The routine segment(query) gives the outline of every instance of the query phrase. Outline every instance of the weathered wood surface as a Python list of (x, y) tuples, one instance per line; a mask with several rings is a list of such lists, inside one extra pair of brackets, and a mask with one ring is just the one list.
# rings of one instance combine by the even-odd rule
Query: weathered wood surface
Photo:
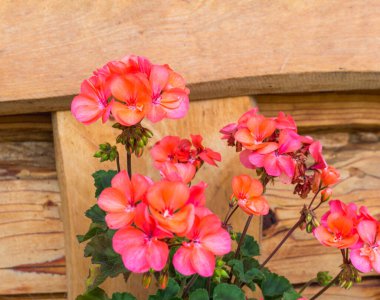
[[(380, 187), (380, 132), (328, 132), (321, 134), (313, 134), (316, 138), (320, 138), (325, 147), (324, 151), (327, 161), (339, 169), (343, 180), (334, 188), (333, 199), (340, 199), (345, 202), (355, 202), (358, 206), (366, 205), (376, 218), (380, 218), (380, 205), (379, 201)], [(285, 244), (268, 265), (273, 270), (288, 277), (294, 283), (302, 283), (314, 277), (318, 271), (330, 271), (333, 275), (338, 271), (342, 256), (338, 250), (322, 246), (315, 239), (312, 234), (307, 234), (303, 231), (297, 230)], [(264, 237), (262, 241), (263, 257), (264, 259), (282, 238), (287, 230), (296, 222), (302, 205), (309, 202), (298, 198), (292, 195), (291, 187), (277, 184), (267, 189), (267, 197), (275, 215), (276, 223), (264, 231)], [(327, 209), (327, 204), (317, 211), (320, 217)]]
[(67, 295), (63, 293), (55, 293), (53, 294), (36, 294), (18, 295), (14, 295), (0, 296), (0, 299), (3, 300), (65, 300), (67, 299)]
[(338, 93), (317, 93), (315, 94), (281, 95), (259, 95), (255, 97), (261, 112), (267, 116), (276, 116), (279, 111), (290, 112), (295, 119), (298, 125), (304, 129), (318, 129), (335, 127), (348, 128), (346, 127), (365, 128), (380, 126), (380, 94), (360, 94)]
[[(16, 117), (3, 117), (0, 122), (0, 254), (0, 295), (46, 293), (66, 292), (63, 227), (59, 211), (61, 201), (55, 169), (54, 156), (51, 128), (50, 118), (38, 116), (20, 116)], [(35, 133), (28, 135), (28, 131), (32, 131), (36, 129)], [(50, 141), (46, 140), (50, 136)], [(39, 125), (38, 120), (42, 121)]]
[(202, 99), (251, 94), (380, 89), (380, 63), (378, 59), (380, 26), (380, 2), (373, 0), (364, 2), (359, 0), (341, 1), (241, 1), (162, 1), (152, 9), (150, 1), (50, 1), (33, 1), (7, 0), (1, 2), (0, 13), (2, 20), (0, 27), (0, 73), (5, 75), (0, 78), (0, 114), (12, 114), (25, 112), (67, 109), (72, 95), (78, 92), (81, 81), (95, 69), (109, 60), (117, 59), (130, 53), (148, 56), (155, 62), (168, 63), (188, 80), (192, 89), (191, 98)]
[[(332, 287), (321, 296), (317, 299), (322, 300), (359, 300), (357, 299), (366, 300), (375, 300), (380, 299), (380, 278), (367, 278), (360, 284), (356, 285), (352, 288), (350, 290), (346, 290), (339, 287)], [(309, 299), (320, 290), (320, 287), (314, 286), (308, 288), (303, 295), (304, 296)]]
[[(64, 220), (66, 239), (66, 250), (68, 274), (68, 291), (70, 299), (84, 291), (84, 279), (87, 274), (89, 262), (83, 258), (83, 245), (79, 246), (76, 240), (75, 235), (86, 231), (89, 223), (83, 214), (86, 209), (95, 202), (93, 183), (91, 174), (98, 169), (115, 169), (115, 165), (107, 163), (103, 164), (98, 163), (92, 155), (96, 150), (98, 144), (107, 141), (112, 142), (119, 132), (108, 125), (94, 124), (90, 126), (85, 126), (77, 122), (72, 116), (70, 112), (57, 112), (53, 121), (56, 151), (56, 158), (62, 196), (64, 200)], [(154, 133), (154, 138), (150, 145), (167, 134), (189, 137), (191, 133), (195, 134), (200, 133), (204, 136), (204, 143), (222, 154), (223, 160), (219, 168), (211, 167), (206, 165), (201, 169), (194, 183), (204, 179), (209, 185), (207, 192), (208, 206), (220, 215), (226, 212), (228, 199), (231, 192), (230, 183), (233, 175), (246, 171), (239, 163), (238, 155), (235, 154), (233, 149), (226, 146), (224, 142), (220, 140), (219, 130), (223, 125), (236, 119), (253, 104), (247, 96), (243, 98), (227, 99), (200, 101), (193, 104), (186, 119), (176, 121), (165, 121), (155, 125), (152, 129)], [(108, 291), (123, 288), (131, 289), (139, 299), (145, 299), (148, 292), (141, 289), (139, 279), (131, 280), (127, 285), (120, 279), (106, 282), (105, 287)], [(140, 160), (133, 159), (133, 172), (137, 172), (158, 178), (158, 173), (152, 166), (152, 162), (147, 151)], [(234, 224), (242, 227), (247, 217), (240, 213), (235, 216), (233, 220)], [(252, 228), (251, 233), (258, 236), (260, 223), (258, 220)], [(125, 165), (124, 159), (121, 165)]]

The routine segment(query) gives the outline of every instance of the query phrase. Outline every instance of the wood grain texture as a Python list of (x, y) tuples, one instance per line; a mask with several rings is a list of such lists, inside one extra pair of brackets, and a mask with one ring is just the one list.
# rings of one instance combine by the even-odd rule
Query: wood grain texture
[(380, 63), (378, 59), (380, 26), (380, 3), (375, 0), (363, 2), (359, 0), (339, 1), (259, 1), (255, 0), (233, 1), (161, 1), (152, 9), (151, 1), (59, 1), (7, 0), (1, 2), (0, 11), (2, 18), (0, 30), (0, 73), (7, 75), (0, 78), (0, 114), (67, 109), (72, 95), (78, 92), (81, 81), (106, 62), (133, 53), (146, 56), (158, 63), (168, 63), (185, 77), (190, 84), (192, 99), (201, 99), (251, 94), (380, 89)]
[[(115, 168), (114, 164), (107, 163), (100, 165), (92, 156), (96, 149), (98, 144), (107, 141), (112, 142), (119, 132), (108, 125), (104, 126), (99, 123), (88, 126), (78, 123), (69, 112), (57, 112), (54, 117), (53, 122), (56, 150), (57, 167), (64, 204), (64, 218), (68, 275), (68, 285), (69, 300), (73, 298), (84, 290), (84, 279), (87, 275), (88, 263), (83, 257), (83, 246), (79, 246), (75, 238), (75, 234), (84, 233), (89, 224), (83, 213), (90, 205), (95, 204), (93, 183), (91, 174), (98, 169)], [(201, 169), (194, 182), (205, 180), (209, 185), (207, 191), (208, 206), (215, 212), (219, 214), (225, 213), (227, 208), (227, 201), (231, 192), (230, 184), (232, 176), (244, 170), (232, 148), (228, 148), (220, 138), (219, 129), (227, 123), (235, 120), (252, 105), (249, 97), (240, 98), (200, 101), (193, 104), (186, 118), (178, 121), (163, 121), (153, 126), (147, 124), (154, 133), (154, 142), (166, 135), (179, 135), (187, 138), (191, 133), (195, 134), (200, 133), (204, 135), (204, 144), (222, 153), (223, 161), (218, 168), (206, 165)], [(121, 280), (113, 280), (106, 282), (105, 287), (108, 291), (122, 288), (132, 290), (138, 299), (145, 299), (148, 292), (141, 289), (140, 277), (126, 284)], [(145, 152), (140, 160), (133, 159), (133, 172), (138, 172), (159, 179), (158, 172), (153, 168), (149, 153)], [(247, 217), (240, 213), (233, 218), (234, 225), (242, 227)], [(260, 220), (256, 220), (255, 224), (250, 232), (258, 237)], [(121, 164), (125, 166), (125, 159)]]
[(358, 94), (336, 93), (320, 93), (316, 94), (282, 95), (259, 95), (255, 97), (261, 112), (267, 116), (276, 116), (279, 111), (290, 112), (295, 119), (298, 126), (306, 129), (339, 127), (344, 128), (350, 127), (361, 128), (368, 128), (380, 126), (380, 95), (374, 94)]
[(0, 185), (0, 215), (0, 254), (0, 294), (22, 294), (31, 293), (66, 292), (64, 249), (63, 228), (59, 212), (60, 198), (57, 180), (1, 180)]
[[(2, 116), (0, 119), (0, 142), (31, 142), (36, 141), (51, 142), (53, 139), (52, 133), (51, 114), (49, 113), (38, 113), (40, 114), (20, 115), (16, 115)], [(14, 113), (19, 113), (16, 108)]]
[(51, 119), (50, 114), (39, 114), (1, 117), (0, 122), (0, 251), (0, 299), (5, 295), (29, 295), (32, 299), (36, 293), (61, 293), (66, 291), (63, 227), (60, 214), (61, 199), (56, 177)]
[[(380, 288), (379, 290), (380, 282), (380, 278), (369, 278), (364, 280), (361, 284), (356, 285), (349, 290), (346, 290), (339, 287), (332, 287), (321, 296), (317, 299), (322, 300), (359, 300), (357, 299), (366, 300), (375, 300), (380, 299)], [(312, 286), (306, 290), (303, 296), (310, 298), (319, 291), (320, 287)]]
[[(340, 170), (342, 179), (334, 189), (333, 199), (340, 199), (345, 202), (355, 202), (358, 206), (366, 205), (375, 217), (380, 218), (380, 205), (379, 201), (380, 185), (380, 145), (379, 132), (329, 132), (318, 135), (314, 134), (315, 138), (320, 138), (325, 147), (324, 152), (328, 163), (333, 165)], [(338, 250), (322, 246), (315, 239), (312, 234), (308, 234), (303, 231), (297, 230), (285, 244), (268, 265), (273, 270), (288, 277), (294, 283), (302, 283), (314, 277), (318, 271), (329, 271), (334, 275), (338, 270), (341, 263), (341, 255)], [(309, 203), (310, 200), (302, 200), (292, 195), (291, 187), (279, 184), (274, 187), (270, 187), (267, 191), (267, 197), (274, 212), (276, 221), (274, 225), (264, 231), (264, 237), (262, 241), (263, 257), (264, 259), (283, 237), (285, 233), (297, 220), (303, 203)], [(318, 210), (319, 217), (329, 208), (325, 205)]]
[(63, 293), (49, 293), (47, 294), (36, 294), (16, 295), (12, 295), (0, 296), (0, 299), (3, 300), (63, 300), (67, 299), (67, 295)]

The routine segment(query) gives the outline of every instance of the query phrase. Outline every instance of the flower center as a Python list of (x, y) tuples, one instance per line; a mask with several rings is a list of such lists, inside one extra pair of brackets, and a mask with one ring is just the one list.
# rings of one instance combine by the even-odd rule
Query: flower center
[(129, 204), (124, 210), (125, 212), (129, 213), (135, 210), (135, 206)]
[(155, 93), (157, 94), (153, 94), (152, 99), (152, 103), (156, 105), (159, 105), (161, 103), (162, 97), (160, 93)]
[(162, 215), (163, 215), (164, 218), (171, 218), (172, 217), (172, 213), (171, 210), (167, 209), (165, 209), (165, 210)]

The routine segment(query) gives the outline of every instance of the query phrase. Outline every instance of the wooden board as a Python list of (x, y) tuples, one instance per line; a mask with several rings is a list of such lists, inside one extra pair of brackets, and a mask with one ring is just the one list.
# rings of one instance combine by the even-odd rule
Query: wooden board
[[(83, 258), (83, 246), (78, 246), (74, 235), (85, 232), (88, 226), (88, 220), (82, 215), (90, 205), (95, 204), (93, 182), (91, 175), (96, 169), (115, 168), (114, 164), (100, 164), (91, 156), (99, 143), (114, 140), (118, 131), (113, 130), (109, 125), (103, 126), (99, 123), (89, 126), (85, 126), (79, 123), (71, 116), (70, 112), (57, 112), (55, 116), (53, 122), (57, 155), (58, 171), (62, 195), (64, 200), (64, 219), (66, 238), (66, 249), (68, 273), (68, 287), (69, 299), (84, 291), (84, 280), (87, 274), (88, 261)], [(201, 169), (194, 183), (204, 179), (209, 185), (207, 192), (208, 206), (218, 214), (226, 211), (228, 198), (231, 192), (230, 182), (233, 176), (245, 170), (239, 163), (239, 159), (232, 148), (227, 148), (220, 138), (219, 129), (225, 124), (236, 119), (251, 106), (251, 100), (246, 97), (242, 98), (213, 100), (197, 102), (192, 105), (188, 115), (185, 119), (177, 121), (164, 121), (152, 127), (155, 142), (166, 135), (179, 135), (188, 138), (190, 133), (202, 133), (205, 139), (204, 144), (222, 153), (223, 161), (218, 168), (212, 168), (206, 165)], [(147, 291), (142, 290), (138, 279), (128, 283), (127, 287), (121, 279), (107, 282), (105, 286), (107, 290), (126, 289), (132, 290), (139, 299), (145, 299)], [(145, 153), (140, 160), (133, 159), (133, 172), (137, 172), (158, 178), (158, 173), (152, 166), (149, 154)], [(242, 227), (247, 217), (240, 213), (233, 218), (234, 224)], [(258, 235), (260, 221), (257, 219), (251, 230), (252, 234)], [(125, 159), (121, 164), (125, 165)]]
[(380, 126), (380, 95), (374, 94), (323, 93), (316, 94), (282, 95), (259, 95), (255, 97), (261, 112), (267, 116), (276, 116), (279, 111), (290, 112), (295, 119), (298, 126), (307, 129), (327, 129), (333, 127), (338, 127), (345, 128), (349, 127), (362, 128), (368, 128)]
[[(380, 171), (378, 167), (380, 163), (380, 145), (379, 132), (356, 132), (352, 133), (344, 132), (315, 134), (315, 138), (320, 138), (325, 146), (325, 153), (327, 161), (339, 169), (343, 180), (335, 187), (333, 198), (348, 202), (354, 201), (358, 206), (366, 205), (376, 218), (380, 218), (380, 204), (378, 200), (380, 191)], [(322, 246), (315, 239), (312, 234), (307, 234), (303, 231), (297, 230), (285, 244), (268, 265), (273, 270), (288, 277), (294, 283), (302, 283), (314, 277), (318, 271), (330, 271), (333, 275), (338, 271), (342, 256), (338, 250)], [(273, 226), (264, 231), (264, 237), (262, 241), (263, 259), (267, 256), (283, 237), (285, 233), (296, 221), (303, 203), (309, 203), (292, 195), (291, 187), (278, 184), (273, 188), (268, 188), (267, 197), (275, 214), (276, 222)], [(327, 208), (326, 205), (317, 212), (320, 217)]]
[(191, 98), (201, 99), (251, 94), (380, 89), (380, 63), (378, 59), (380, 26), (380, 3), (375, 0), (363, 2), (359, 0), (341, 1), (257, 1), (253, 0), (235, 1), (161, 1), (152, 9), (151, 1), (57, 1), (35, 1), (7, 0), (1, 2), (0, 13), (2, 20), (0, 27), (0, 73), (7, 75), (0, 78), (0, 114), (12, 114), (26, 112), (68, 109), (71, 95), (78, 93), (81, 81), (90, 75), (92, 71), (106, 62), (133, 53), (146, 56), (158, 63), (167, 63), (184, 75), (192, 89)]
[(63, 231), (62, 223), (59, 212), (60, 198), (57, 180), (5, 180), (0, 182), (0, 215), (0, 254), (0, 294), (22, 294), (31, 293), (62, 292), (66, 290)]
[(49, 113), (48, 115), (26, 115), (1, 117), (0, 122), (0, 252), (0, 299), (5, 295), (28, 295), (33, 298), (35, 293), (61, 293), (66, 291), (66, 286), (63, 229), (60, 213), (61, 198), (56, 177), (51, 120)]
[[(366, 279), (366, 280), (360, 284), (356, 285), (352, 288), (350, 290), (346, 290), (339, 287), (332, 287), (321, 296), (317, 299), (322, 300), (359, 300), (357, 299), (366, 300), (375, 300), (380, 299), (380, 288), (379, 290), (380, 282), (379, 278)], [(320, 287), (316, 287), (312, 286), (306, 290), (303, 296), (310, 298), (319, 291)]]
[(67, 295), (62, 293), (56, 293), (52, 294), (35, 294), (17, 295), (13, 295), (1, 296), (0, 300), (63, 300), (67, 299)]

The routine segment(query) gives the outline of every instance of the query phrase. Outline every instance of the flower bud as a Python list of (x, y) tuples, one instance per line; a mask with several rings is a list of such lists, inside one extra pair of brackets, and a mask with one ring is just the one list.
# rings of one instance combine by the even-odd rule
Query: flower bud
[(331, 188), (328, 188), (324, 189), (321, 193), (321, 202), (325, 202), (329, 200), (331, 198), (332, 194), (332, 190)]
[(339, 173), (334, 167), (330, 166), (328, 166), (328, 167), (322, 170), (321, 179), (324, 186), (327, 186), (332, 185), (338, 182), (340, 178), (340, 174)]
[(306, 231), (307, 233), (311, 233), (313, 229), (313, 225), (310, 223), (309, 222), (306, 226)]
[(146, 272), (146, 274), (145, 272), (142, 278), (142, 284), (144, 288), (149, 288), (150, 285), (152, 280), (152, 274), (150, 272)]
[(153, 132), (150, 130), (146, 128), (144, 128), (144, 133), (143, 131), (144, 137), (145, 135), (148, 139), (149, 138), (153, 137)]
[(229, 278), (229, 274), (225, 271), (227, 270), (221, 269), (220, 276), (222, 278)]
[(217, 259), (216, 263), (216, 267), (219, 268), (223, 267), (225, 264), (225, 262), (221, 259)]
[(163, 271), (160, 275), (158, 281), (160, 289), (165, 289), (167, 286), (169, 278), (169, 276), (167, 271)]
[(306, 222), (309, 223), (311, 222), (313, 218), (311, 214), (310, 213), (306, 215)]
[(96, 152), (95, 151), (94, 157), (99, 158), (102, 156), (102, 151), (100, 150)]
[(143, 153), (144, 149), (139, 147), (140, 148), (136, 148), (135, 151), (136, 158), (137, 157), (141, 157)]

